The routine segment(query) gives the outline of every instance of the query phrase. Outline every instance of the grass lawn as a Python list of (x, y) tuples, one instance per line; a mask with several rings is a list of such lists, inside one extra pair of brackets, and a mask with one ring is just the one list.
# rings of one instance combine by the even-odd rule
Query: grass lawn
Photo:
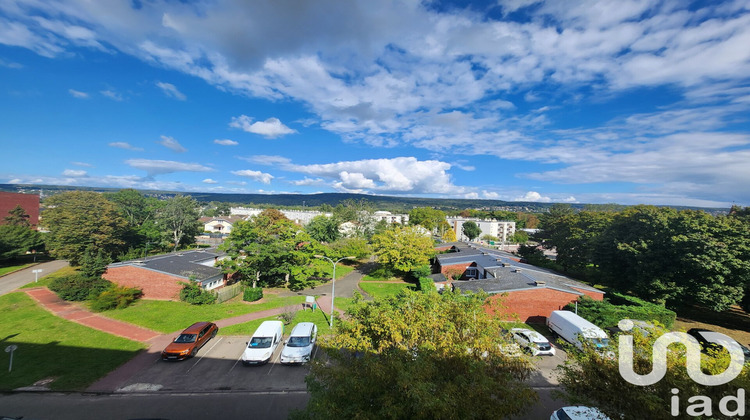
[[(313, 262), (314, 265), (322, 270), (324, 274), (323, 275), (328, 278), (332, 278), (332, 274), (333, 268), (332, 264), (328, 261), (323, 259), (315, 259)], [(336, 265), (336, 278), (339, 279), (353, 271), (354, 271), (355, 267), (354, 265), (350, 266), (343, 263), (343, 261)]]
[(0, 311), (3, 321), (0, 337), (0, 345), (3, 349), (12, 344), (19, 347), (14, 353), (12, 372), (8, 372), (10, 353), (0, 352), (0, 390), (5, 391), (31, 385), (37, 381), (48, 378), (55, 378), (48, 386), (54, 390), (66, 391), (82, 390), (95, 381), (131, 358), (145, 346), (139, 343), (102, 332), (56, 317), (40, 307), (24, 293), (12, 293), (0, 297)]
[(394, 295), (404, 289), (416, 290), (416, 285), (409, 283), (388, 283), (360, 282), (359, 287), (370, 296), (374, 298)]
[(166, 301), (142, 300), (127, 308), (105, 311), (102, 315), (148, 328), (163, 333), (172, 333), (183, 329), (195, 322), (202, 321), (213, 321), (264, 310), (289, 305), (298, 305), (304, 302), (305, 296), (295, 296), (282, 298), (274, 296), (267, 296), (259, 303), (252, 304), (227, 302), (222, 304), (204, 305), (192, 305), (184, 302)]
[(29, 263), (25, 264), (15, 265), (0, 267), (0, 276), (20, 270), (28, 267), (33, 265), (33, 263)]
[[(328, 319), (324, 313), (319, 309), (314, 311), (308, 310), (298, 310), (292, 322), (288, 325), (284, 325), (284, 332), (285, 336), (289, 335), (296, 324), (303, 322), (314, 322), (318, 327), (318, 334), (322, 335), (326, 335), (330, 333), (330, 328), (328, 324)], [(262, 322), (268, 320), (279, 320), (277, 316), (269, 317), (227, 327), (219, 329), (219, 335), (242, 336), (250, 337)]]
[(39, 279), (38, 282), (32, 282), (25, 285), (20, 288), (22, 289), (26, 288), (41, 287), (48, 287), (51, 282), (56, 278), (57, 278), (74, 274), (77, 272), (77, 268), (66, 266), (44, 277)]

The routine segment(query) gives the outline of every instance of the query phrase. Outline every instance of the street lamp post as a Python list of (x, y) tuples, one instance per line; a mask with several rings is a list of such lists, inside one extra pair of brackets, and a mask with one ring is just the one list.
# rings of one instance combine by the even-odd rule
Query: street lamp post
[(335, 261), (328, 257), (321, 255), (314, 255), (314, 257), (319, 258), (325, 259), (332, 263), (333, 267), (332, 276), (332, 284), (331, 307), (331, 311), (329, 321), (329, 325), (332, 329), (333, 324), (334, 304), (335, 292), (336, 268), (336, 264), (345, 259), (353, 259), (356, 257), (352, 256), (343, 257)]

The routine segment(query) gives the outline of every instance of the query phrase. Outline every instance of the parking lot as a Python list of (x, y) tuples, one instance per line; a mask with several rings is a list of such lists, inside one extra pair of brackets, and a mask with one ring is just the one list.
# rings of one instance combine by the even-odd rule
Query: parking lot
[[(306, 387), (304, 379), (308, 372), (307, 365), (282, 365), (279, 361), (283, 343), (277, 347), (269, 363), (258, 366), (244, 366), (240, 359), (249, 337), (243, 336), (217, 336), (206, 344), (195, 357), (183, 361), (169, 362), (162, 361), (159, 356), (155, 355), (153, 363), (130, 378), (118, 391), (122, 392), (147, 391), (246, 391), (260, 392), (281, 391), (304, 391)], [(317, 345), (313, 351), (313, 358), (317, 355), (318, 350)]]

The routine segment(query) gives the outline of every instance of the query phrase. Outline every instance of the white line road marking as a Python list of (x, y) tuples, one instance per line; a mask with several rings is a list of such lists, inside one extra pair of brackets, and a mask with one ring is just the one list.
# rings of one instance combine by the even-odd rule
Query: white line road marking
[(201, 361), (202, 361), (205, 356), (217, 345), (223, 340), (223, 336), (217, 340), (216, 341), (204, 354), (185, 372), (188, 373)]

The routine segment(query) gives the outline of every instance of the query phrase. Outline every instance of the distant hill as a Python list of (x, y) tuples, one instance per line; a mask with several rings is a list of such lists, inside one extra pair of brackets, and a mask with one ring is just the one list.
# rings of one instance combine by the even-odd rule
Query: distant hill
[[(238, 205), (264, 207), (270, 206), (289, 207), (316, 207), (326, 204), (334, 207), (345, 200), (367, 200), (374, 209), (405, 213), (416, 207), (431, 207), (443, 210), (481, 209), (530, 212), (535, 213), (547, 211), (554, 203), (523, 202), (481, 199), (457, 199), (381, 196), (361, 194), (337, 193), (302, 194), (236, 194), (147, 190), (138, 190), (144, 194), (161, 198), (166, 198), (181, 194), (191, 196), (200, 202), (208, 203), (212, 201), (230, 203)], [(122, 188), (108, 188), (76, 186), (13, 184), (0, 184), (0, 191), (42, 194), (42, 198), (61, 192), (79, 190), (102, 192), (117, 192)], [(678, 209), (698, 209), (714, 214), (728, 213), (728, 209), (669, 206)], [(587, 206), (605, 209), (624, 207), (619, 205), (589, 205), (581, 203), (572, 203), (572, 207), (580, 210)]]

